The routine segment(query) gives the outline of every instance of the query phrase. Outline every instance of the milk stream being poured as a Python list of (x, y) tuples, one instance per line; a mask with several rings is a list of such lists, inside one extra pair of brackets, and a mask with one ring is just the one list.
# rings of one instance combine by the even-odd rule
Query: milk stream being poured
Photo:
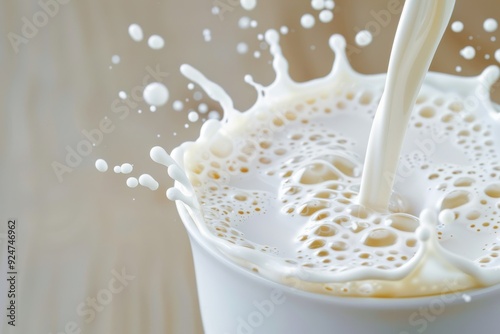
[[(295, 83), (288, 74), (288, 64), (281, 52), (278, 32), (269, 29), (264, 38), (270, 46), (276, 78), (267, 88), (254, 82), (250, 75), (244, 79), (258, 91), (257, 103), (245, 112), (238, 111), (225, 91), (189, 65), (183, 65), (180, 72), (202, 87), (224, 110), (223, 120), (206, 120), (197, 141), (182, 144), (169, 155), (160, 146), (151, 149), (151, 159), (168, 167), (168, 174), (176, 180), (174, 188), (168, 190), (167, 197), (177, 201), (183, 217), (187, 212), (205, 240), (235, 262), (275, 281), (309, 291), (338, 295), (380, 297), (405, 297), (438, 294), (487, 286), (500, 282), (500, 242), (497, 238), (500, 222), (500, 130), (497, 107), (489, 98), (490, 87), (499, 78), (499, 68), (490, 66), (480, 76), (467, 78), (429, 72), (418, 89), (451, 12), (452, 1), (407, 1), (407, 8), (421, 8), (413, 13), (405, 8), (403, 36), (415, 27), (407, 27), (416, 22), (421, 23), (408, 47), (427, 48), (427, 55), (416, 59), (403, 59), (402, 70), (420, 61), (414, 71), (405, 72), (414, 82), (411, 86), (399, 87), (403, 74), (390, 72), (396, 79), (382, 75), (360, 75), (350, 67), (345, 52), (346, 43), (343, 37), (334, 34), (329, 43), (336, 56), (331, 72), (327, 76), (304, 83)], [(383, 109), (388, 106), (390, 118), (400, 111), (396, 125), (400, 131), (386, 133), (402, 143), (401, 150), (388, 148), (383, 142), (368, 138), (377, 107)], [(376, 173), (363, 175), (363, 164), (379, 165), (388, 162), (375, 157), (391, 149), (393, 170), (384, 166), (368, 170)], [(403, 109), (390, 110), (394, 106), (389, 87), (395, 85), (391, 93), (402, 92), (408, 96), (402, 103)], [(360, 190), (362, 183), (367, 195), (369, 205), (361, 205)], [(381, 206), (376, 203), (379, 190), (385, 193)], [(428, 27), (423, 13), (436, 17)], [(373, 188), (373, 181), (385, 186), (384, 190)], [(385, 125), (374, 124), (374, 133)]]
[(386, 83), (373, 124), (368, 144), (368, 149), (364, 167), (359, 202), (364, 206), (381, 211), (387, 210), (389, 200), (393, 185), (392, 177), (396, 171), (407, 126), (416, 98), (435, 52), (450, 19), (455, 0), (423, 1), (409, 1), (405, 4), (397, 31), (391, 55)]

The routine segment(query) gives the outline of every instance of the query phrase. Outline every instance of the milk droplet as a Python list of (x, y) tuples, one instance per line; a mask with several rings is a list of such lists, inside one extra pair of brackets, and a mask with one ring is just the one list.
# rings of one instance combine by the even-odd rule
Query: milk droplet
[(198, 111), (203, 114), (208, 112), (208, 105), (204, 103), (200, 103), (198, 107)]
[(250, 27), (250, 23), (251, 19), (249, 17), (245, 16), (244, 16), (239, 19), (238, 24), (239, 28), (244, 29), (248, 29)]
[(448, 209), (442, 210), (439, 214), (438, 218), (440, 223), (445, 225), (448, 224), (452, 223), (455, 219), (455, 216), (452, 210)]
[(497, 51), (496, 49), (494, 56), (496, 60), (496, 61), (500, 63), (500, 49), (498, 49)]
[(280, 29), (280, 33), (284, 35), (288, 34), (289, 30), (290, 29), (286, 26), (282, 26)]
[(431, 232), (427, 227), (419, 226), (416, 231), (416, 235), (418, 239), (425, 242), (426, 241), (430, 238), (431, 234)]
[(188, 115), (188, 119), (190, 122), (194, 122), (198, 121), (199, 117), (198, 113), (195, 111), (190, 111)]
[(255, 58), (260, 58), (261, 54), (259, 51), (255, 51), (253, 55)]
[(333, 19), (333, 12), (329, 10), (322, 10), (319, 14), (319, 20), (324, 23), (328, 23), (332, 21)]
[(126, 92), (122, 91), (121, 90), (118, 94), (119, 98), (123, 99), (124, 101), (127, 97), (127, 96)]
[(369, 45), (372, 42), (373, 38), (372, 34), (367, 30), (361, 30), (356, 34), (355, 39), (356, 44), (362, 47)]
[(151, 112), (156, 112), (157, 109), (156, 106), (150, 106), (150, 108), (149, 108)]
[(211, 40), (211, 31), (208, 29), (204, 29), (203, 32), (204, 41), (206, 42), (210, 42)]
[(189, 90), (193, 90), (195, 86), (194, 85), (193, 83), (189, 83), (187, 86), (187, 87)]
[(242, 0), (240, 1), (242, 8), (249, 11), (252, 10), (256, 7), (257, 1), (255, 0)]
[(257, 21), (253, 20), (250, 22), (250, 26), (253, 28), (256, 28), (258, 25)]
[(177, 100), (173, 102), (172, 106), (175, 111), (181, 111), (183, 109), (184, 105), (182, 101)]
[(476, 54), (476, 53), (475, 49), (471, 46), (467, 46), (460, 51), (460, 55), (464, 58), (470, 60), (474, 58)]
[(244, 54), (248, 52), (248, 45), (246, 43), (242, 42), (240, 43), (238, 43), (237, 48), (236, 47), (238, 53), (240, 54)]
[(460, 21), (456, 21), (452, 23), (451, 26), (452, 31), (457, 33), (462, 32), (464, 28), (464, 24)]
[(151, 35), (148, 40), (148, 45), (151, 49), (158, 50), (163, 48), (165, 43), (164, 44), (164, 40), (161, 36), (157, 35)]
[(151, 190), (157, 190), (159, 186), (159, 184), (151, 175), (147, 174), (142, 174), (139, 178), (139, 184), (150, 189)]
[(139, 183), (137, 179), (134, 177), (130, 177), (126, 180), (126, 184), (129, 188), (133, 188), (137, 187), (138, 183)]
[(121, 173), (126, 174), (128, 174), (132, 172), (133, 168), (133, 166), (132, 165), (128, 163), (125, 163), (121, 165), (120, 170), (121, 168)]
[(211, 11), (213, 15), (218, 15), (220, 12), (220, 8), (216, 6), (212, 7)]
[(333, 0), (325, 0), (324, 3), (325, 3), (325, 7), (326, 9), (333, 10), (335, 6), (335, 4)]
[(167, 167), (173, 164), (175, 164), (175, 160), (165, 151), (165, 149), (159, 146), (154, 146), (150, 151), (150, 158), (155, 162), (163, 165)]
[(164, 84), (158, 82), (154, 82), (147, 85), (143, 93), (144, 100), (150, 105), (155, 106), (161, 106), (165, 104), (168, 100), (169, 94), (168, 90)]
[(314, 26), (315, 22), (315, 21), (314, 17), (310, 14), (304, 14), (301, 18), (300, 22), (303, 27), (303, 28), (308, 29), (312, 28)]
[(137, 24), (131, 24), (128, 29), (129, 34), (132, 39), (137, 42), (139, 42), (143, 40), (143, 32), (141, 27)]
[(106, 161), (102, 159), (97, 159), (95, 162), (95, 166), (98, 171), (101, 172), (106, 172), (108, 169), (108, 165)]
[(213, 119), (220, 120), (220, 115), (218, 111), (213, 110), (208, 113), (208, 119)]
[(193, 97), (194, 100), (196, 101), (200, 101), (203, 97), (203, 93), (199, 91), (195, 91), (197, 92), (194, 92)]
[(121, 167), (119, 166), (115, 166), (113, 170), (115, 174), (116, 173), (118, 174), (121, 173)]
[(492, 32), (496, 31), (498, 27), (498, 23), (495, 19), (491, 18), (489, 18), (485, 20), (483, 24), (483, 27), (486, 32)]
[(460, 66), (456, 66), (455, 70), (457, 71), (455, 72), (461, 72), (462, 71), (462, 67)]
[(311, 7), (316, 10), (321, 10), (325, 8), (325, 4), (324, 0), (311, 0)]
[(118, 55), (113, 55), (111, 59), (111, 62), (114, 64), (119, 64), (121, 60), (120, 56)]

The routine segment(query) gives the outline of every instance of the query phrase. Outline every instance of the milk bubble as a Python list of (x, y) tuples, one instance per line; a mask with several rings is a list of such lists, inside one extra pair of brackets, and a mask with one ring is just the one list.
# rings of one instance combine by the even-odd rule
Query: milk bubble
[(154, 82), (147, 85), (144, 90), (143, 95), (145, 102), (152, 106), (161, 106), (165, 104), (168, 100), (169, 96), (168, 90), (164, 84), (158, 82)]
[(497, 49), (494, 54), (495, 60), (500, 63), (500, 49)]
[(131, 24), (128, 29), (129, 34), (132, 39), (137, 42), (138, 42), (142, 41), (144, 36), (143, 33), (142, 28), (137, 24)]

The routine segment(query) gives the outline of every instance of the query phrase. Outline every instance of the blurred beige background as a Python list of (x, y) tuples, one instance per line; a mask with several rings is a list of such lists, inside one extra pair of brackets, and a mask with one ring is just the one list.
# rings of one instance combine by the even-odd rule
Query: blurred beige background
[[(388, 0), (335, 0), (334, 21), (327, 24), (319, 22), (310, 31), (300, 28), (300, 16), (307, 11), (317, 16), (307, 0), (261, 0), (256, 10), (247, 13), (234, 0), (206, 1), (196, 0), (176, 1), (166, 0), (85, 2), (73, 0), (10, 1), (2, 0), (0, 4), (0, 154), (0, 302), (4, 311), (7, 298), (4, 277), (7, 270), (6, 227), (8, 219), (17, 219), (17, 316), (15, 329), (7, 325), (4, 313), (0, 314), (0, 333), (126, 333), (202, 333), (188, 239), (173, 205), (165, 198), (165, 190), (172, 185), (165, 170), (149, 159), (149, 149), (157, 144), (169, 151), (183, 141), (195, 139), (201, 122), (188, 123), (187, 110), (204, 102), (217, 111), (219, 106), (205, 96), (197, 102), (187, 84), (178, 69), (182, 63), (190, 63), (225, 88), (235, 101), (236, 107), (246, 110), (255, 98), (255, 92), (242, 80), (245, 74), (252, 73), (257, 82), (268, 84), (273, 78), (268, 50), (262, 50), (256, 36), (269, 28), (289, 27), (290, 32), (282, 38), (282, 47), (289, 61), (293, 79), (303, 81), (326, 74), (330, 69), (333, 56), (327, 45), (328, 36), (340, 31), (352, 46), (356, 30), (375, 20), (373, 13), (387, 8)], [(462, 66), (462, 75), (478, 75), (486, 65), (496, 63), (492, 56), (500, 43), (489, 39), (499, 33), (485, 33), (482, 27), (483, 20), (492, 16), (500, 21), (500, 6), (496, 0), (458, 1), (453, 19), (465, 23), (465, 31), (459, 34), (448, 31), (432, 66), (433, 70), (454, 73), (456, 66)], [(350, 58), (355, 69), (365, 73), (385, 72), (398, 16), (394, 16), (375, 36), (372, 45), (354, 50)], [(113, 112), (112, 103), (119, 103), (118, 91), (132, 92), (145, 81), (150, 82), (152, 68), (170, 91), (170, 101), (153, 114), (141, 100), (118, 114)], [(65, 163), (68, 147), (75, 150), (85, 137), (82, 131), (96, 130), (104, 117), (109, 117), (113, 129), (59, 181), (52, 167), (54, 162)], [(160, 181), (160, 188), (155, 192), (143, 187), (129, 189), (125, 184), (126, 176), (113, 173), (112, 168), (125, 162), (134, 164), (133, 177), (147, 172)], [(127, 29), (131, 23), (141, 24), (146, 38), (158, 33), (166, 40), (163, 50), (151, 50), (145, 41), (136, 44), (128, 35)], [(27, 33), (26, 21), (44, 20), (40, 13), (48, 2), (52, 4), (47, 20), (17, 43), (12, 43), (13, 35)], [(478, 48), (475, 60), (464, 60), (458, 51), (469, 44)], [(238, 29), (238, 21), (243, 15), (258, 20), (258, 28)], [(96, 171), (94, 161), (103, 157), (111, 168), (104, 174)], [(190, 99), (182, 112), (173, 111), (172, 101)], [(212, 14), (212, 7), (223, 2), (227, 8), (222, 17)], [(239, 41), (249, 44), (249, 53), (242, 55), (235, 51)], [(204, 41), (203, 29), (211, 30), (211, 42)], [(122, 57), (119, 64), (111, 64), (113, 54)], [(263, 54), (259, 59), (252, 56), (257, 49)]]

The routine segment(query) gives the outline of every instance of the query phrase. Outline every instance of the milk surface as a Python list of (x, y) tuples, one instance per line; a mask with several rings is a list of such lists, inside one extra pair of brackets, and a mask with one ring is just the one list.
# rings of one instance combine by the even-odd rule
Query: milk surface
[(345, 41), (340, 35), (332, 36), (330, 43), (336, 57), (331, 73), (325, 77), (305, 83), (294, 83), (288, 75), (288, 64), (280, 52), (278, 33), (271, 30), (265, 35), (274, 57), (275, 82), (265, 88), (246, 78), (260, 92), (256, 105), (244, 112), (236, 111), (231, 99), (220, 86), (213, 83), (192, 67), (185, 64), (181, 70), (189, 78), (202, 86), (210, 97), (221, 103), (226, 113), (221, 121), (211, 120), (206, 122), (197, 141), (184, 144), (172, 152), (172, 159), (158, 147), (152, 150), (152, 159), (169, 167), (169, 175), (177, 180), (176, 187), (168, 192), (169, 198), (185, 202), (204, 237), (234, 261), (270, 279), (311, 291), (339, 295), (385, 297), (406, 297), (469, 289), (497, 283), (500, 279), (497, 269), (499, 245), (496, 235), (500, 221), (498, 217), (500, 191), (498, 149), (500, 143), (497, 106), (490, 101), (488, 91), (499, 75), (498, 67), (489, 67), (478, 77), (469, 78), (433, 73), (427, 75), (413, 107), (396, 174), (384, 176), (395, 181), (387, 211), (381, 212), (359, 205), (359, 193), (370, 128), (384, 88), (385, 75), (361, 75), (349, 67), (345, 53)]
[[(168, 197), (184, 204), (207, 243), (214, 246), (234, 262), (274, 281), (311, 291), (337, 295), (380, 297), (408, 297), (438, 294), (492, 285), (500, 281), (499, 261), (500, 245), (496, 236), (500, 223), (500, 178), (498, 106), (489, 100), (489, 90), (500, 74), (497, 67), (488, 67), (480, 76), (469, 78), (426, 72), (451, 14), (454, 0), (410, 1), (405, 4), (387, 75), (362, 75), (353, 70), (347, 60), (345, 39), (338, 35), (331, 36), (329, 43), (336, 56), (332, 69), (327, 76), (303, 83), (293, 82), (288, 73), (288, 63), (281, 53), (278, 31), (268, 30), (264, 39), (270, 47), (276, 78), (271, 85), (264, 87), (247, 74), (245, 81), (256, 89), (258, 97), (253, 107), (243, 112), (236, 109), (230, 96), (219, 86), (189, 64), (181, 65), (181, 72), (219, 104), (224, 111), (221, 121), (208, 117), (196, 142), (184, 143), (169, 155), (160, 146), (151, 149), (151, 159), (167, 167), (169, 176), (177, 181), (167, 192)], [(165, 86), (154, 83), (143, 94), (153, 109), (168, 102), (169, 94)], [(126, 183), (131, 188), (141, 185), (155, 191), (160, 185), (150, 174), (142, 174), (139, 178), (129, 177)], [(144, 37), (139, 25), (130, 25), (129, 32), (132, 39), (139, 41)], [(132, 165), (115, 166), (115, 172), (129, 174)], [(329, 11), (334, 8), (318, 1), (312, 7)], [(253, 10), (256, 1), (242, 2), (243, 9)], [(105, 173), (108, 164), (98, 160), (95, 167)], [(192, 123), (198, 120), (198, 114), (192, 111), (188, 118)], [(176, 110), (184, 108), (178, 99), (173, 105)], [(494, 29), (491, 19), (485, 26), (486, 31)]]

